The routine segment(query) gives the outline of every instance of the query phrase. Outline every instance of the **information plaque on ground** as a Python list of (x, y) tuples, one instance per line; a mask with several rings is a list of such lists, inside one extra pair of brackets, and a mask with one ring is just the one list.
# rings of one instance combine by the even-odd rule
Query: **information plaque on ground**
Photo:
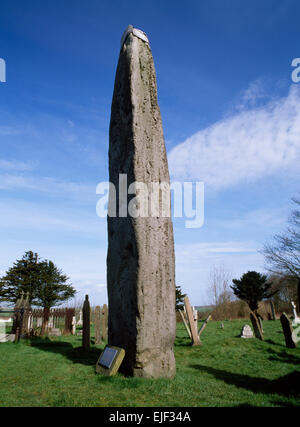
[(125, 350), (121, 348), (113, 346), (106, 346), (99, 358), (96, 365), (96, 372), (104, 375), (111, 376), (116, 374), (122, 362), (125, 355)]

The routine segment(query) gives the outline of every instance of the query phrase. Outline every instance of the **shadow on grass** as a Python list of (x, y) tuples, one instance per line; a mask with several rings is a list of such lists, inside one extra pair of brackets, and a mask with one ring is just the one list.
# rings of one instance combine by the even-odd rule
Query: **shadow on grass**
[(217, 379), (224, 381), (225, 383), (249, 390), (255, 393), (261, 393), (276, 394), (293, 397), (300, 396), (300, 371), (294, 371), (275, 380), (271, 380), (263, 378), (253, 377), (247, 375), (239, 374), (217, 369), (210, 367), (196, 364), (198, 365), (189, 365), (193, 368), (211, 374)]
[(289, 354), (289, 353), (285, 351), (279, 352), (274, 351), (276, 350), (269, 349), (268, 351), (271, 355), (269, 358), (270, 361), (274, 361), (292, 364), (295, 365), (300, 365), (300, 357), (295, 355)]
[(54, 341), (47, 338), (34, 338), (30, 340), (30, 342), (32, 347), (37, 348), (42, 351), (50, 352), (63, 355), (68, 359), (75, 363), (83, 364), (89, 366), (95, 365), (104, 347), (100, 349), (95, 347), (91, 347), (87, 349), (80, 347), (74, 347), (71, 343), (63, 341)]

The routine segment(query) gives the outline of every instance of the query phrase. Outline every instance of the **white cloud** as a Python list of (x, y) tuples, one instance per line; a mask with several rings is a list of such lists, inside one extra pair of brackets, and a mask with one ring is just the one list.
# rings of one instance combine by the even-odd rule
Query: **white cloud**
[[(227, 188), (242, 182), (254, 182), (261, 178), (285, 171), (289, 173), (298, 173), (300, 156), (300, 88), (294, 85), (290, 89), (288, 96), (268, 103), (263, 107), (239, 112), (216, 123), (209, 127), (198, 132), (171, 150), (168, 156), (171, 174), (173, 179), (196, 179), (200, 181), (204, 181), (205, 185), (216, 190)], [(254, 87), (245, 94), (247, 101), (252, 102), (260, 94), (260, 90)]]
[(63, 181), (50, 177), (38, 177), (8, 174), (2, 174), (0, 177), (0, 190), (16, 190), (20, 189), (27, 190), (32, 190), (57, 196), (60, 195), (66, 197), (84, 198), (86, 200), (96, 201), (96, 184), (94, 185), (68, 181)]
[(17, 160), (9, 161), (11, 160), (0, 159), (0, 169), (7, 170), (27, 171), (31, 171), (33, 168), (32, 163), (16, 161)]

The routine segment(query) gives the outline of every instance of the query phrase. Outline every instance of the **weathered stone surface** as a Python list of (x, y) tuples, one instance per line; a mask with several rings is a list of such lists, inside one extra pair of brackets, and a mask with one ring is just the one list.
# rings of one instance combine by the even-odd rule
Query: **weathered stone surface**
[(276, 313), (274, 303), (271, 299), (270, 303), (271, 313), (271, 318), (272, 320), (276, 320)]
[(293, 336), (293, 329), (290, 321), (288, 317), (285, 313), (282, 313), (280, 319), (283, 330), (284, 335), (287, 349), (288, 348), (295, 348), (297, 347), (297, 343), (294, 341)]
[(102, 339), (105, 341), (107, 341), (108, 337), (108, 309), (106, 304), (104, 304), (102, 308), (101, 315), (101, 325)]
[(263, 340), (263, 333), (261, 329), (261, 325), (259, 320), (255, 314), (256, 313), (250, 312), (250, 318), (253, 326), (255, 337), (261, 340)]
[(85, 299), (82, 311), (83, 312), (83, 316), (82, 343), (83, 348), (89, 348), (90, 344), (90, 305), (88, 297), (86, 294)]
[(95, 309), (95, 344), (100, 344), (101, 342), (101, 325), (100, 321), (101, 317), (100, 306), (96, 306)]
[[(125, 212), (117, 210), (117, 217), (108, 217), (108, 237), (107, 276), (109, 309), (108, 330), (108, 345), (123, 347), (126, 352), (125, 357), (120, 369), (130, 375), (142, 377), (174, 377), (176, 369), (173, 348), (176, 329), (175, 300), (175, 268), (172, 218), (159, 215), (154, 217), (142, 217), (120, 216)], [(130, 32), (122, 45), (116, 75), (111, 114), (109, 156), (109, 178), (116, 188), (118, 201), (119, 195), (119, 174), (127, 174), (127, 185), (137, 181), (148, 185), (152, 182), (170, 182), (160, 112), (157, 101), (156, 77), (151, 50), (148, 42)], [(125, 201), (122, 206), (126, 212), (131, 195)], [(109, 204), (113, 195), (110, 191)]]
[(252, 338), (254, 337), (253, 332), (250, 326), (248, 325), (244, 325), (241, 332), (241, 338), (247, 338), (245, 339)]
[(200, 339), (199, 338), (197, 328), (194, 319), (193, 315), (193, 311), (190, 304), (189, 299), (187, 296), (184, 299), (184, 304), (188, 321), (189, 323), (189, 327), (191, 332), (192, 344), (194, 346), (200, 345), (201, 343)]
[(198, 332), (199, 340), (200, 338), (200, 337), (202, 333), (206, 327), (208, 323), (212, 316), (211, 315), (210, 313), (209, 315), (205, 320)]

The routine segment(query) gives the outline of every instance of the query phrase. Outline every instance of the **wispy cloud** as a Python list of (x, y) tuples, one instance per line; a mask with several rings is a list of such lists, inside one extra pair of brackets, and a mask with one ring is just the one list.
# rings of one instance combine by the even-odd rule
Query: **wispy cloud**
[(0, 177), (0, 190), (31, 190), (36, 192), (45, 193), (55, 196), (60, 196), (66, 198), (84, 199), (87, 201), (91, 201), (95, 202), (96, 198), (96, 185), (69, 181), (64, 181), (49, 177), (38, 177), (9, 174), (2, 174)]
[[(171, 150), (168, 157), (172, 179), (197, 179), (205, 182), (207, 186), (216, 190), (224, 189), (243, 182), (254, 182), (261, 178), (285, 171), (289, 173), (299, 173), (300, 147), (300, 88), (294, 85), (290, 89), (288, 96), (268, 103), (262, 107), (243, 110), (214, 124), (209, 127), (198, 132)], [(245, 101), (252, 103), (261, 93), (260, 89), (252, 87), (246, 95)]]
[(32, 162), (21, 162), (16, 160), (12, 160), (0, 159), (0, 170), (4, 170), (23, 171), (30, 171), (33, 169), (33, 165)]

